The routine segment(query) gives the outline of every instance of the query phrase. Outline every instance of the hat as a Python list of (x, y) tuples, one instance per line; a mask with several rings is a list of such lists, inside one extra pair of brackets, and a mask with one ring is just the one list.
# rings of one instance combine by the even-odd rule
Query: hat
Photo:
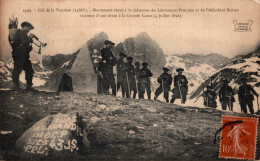
[(106, 45), (114, 45), (116, 44), (108, 40), (107, 40), (103, 43)]
[(22, 29), (24, 27), (29, 27), (31, 30), (35, 28), (28, 22), (25, 22), (21, 23), (21, 25)]
[(147, 66), (149, 64), (145, 62), (144, 63), (143, 61), (142, 66)]
[(133, 57), (129, 56), (131, 57), (127, 57), (127, 60), (133, 60)]
[(127, 55), (125, 53), (121, 52), (120, 51), (119, 56), (127, 57)]
[(140, 63), (138, 62), (133, 63), (136, 65), (140, 65)]
[(223, 80), (224, 83), (229, 83), (231, 82), (227, 80)]
[(165, 71), (171, 71), (167, 68), (165, 67), (161, 68)]
[(178, 71), (176, 72), (183, 71), (185, 70), (183, 68), (179, 68), (175, 70)]

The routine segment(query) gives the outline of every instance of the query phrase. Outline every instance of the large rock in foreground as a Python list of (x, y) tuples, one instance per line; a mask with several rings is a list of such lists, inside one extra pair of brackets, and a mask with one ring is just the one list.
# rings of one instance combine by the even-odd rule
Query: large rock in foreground
[(52, 115), (48, 116), (39, 121), (33, 126), (29, 129), (20, 137), (16, 143), (16, 148), (21, 152), (21, 158), (28, 159), (36, 159), (55, 158), (59, 158), (59, 159), (63, 158), (74, 157), (80, 152), (86, 151), (87, 145), (88, 147), (88, 142), (84, 126), (82, 120), (78, 114), (62, 114), (58, 113), (60, 114)]

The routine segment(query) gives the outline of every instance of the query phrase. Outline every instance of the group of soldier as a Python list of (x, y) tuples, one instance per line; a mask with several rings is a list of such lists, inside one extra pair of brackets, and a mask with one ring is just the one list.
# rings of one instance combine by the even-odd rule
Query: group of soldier
[[(137, 61), (133, 64), (133, 57), (128, 56), (124, 53), (119, 53), (119, 60), (116, 59), (111, 50), (115, 44), (108, 40), (104, 41), (105, 46), (101, 51), (101, 60), (98, 62), (97, 71), (101, 72), (102, 78), (102, 93), (109, 94), (109, 89), (112, 88), (112, 93), (115, 97), (121, 87), (122, 97), (137, 99), (137, 93), (139, 99), (144, 99), (145, 90), (146, 91), (148, 99), (151, 99), (151, 84), (150, 79), (153, 75), (151, 71), (148, 68), (148, 62), (143, 62), (141, 64)], [(14, 67), (12, 75), (14, 90), (20, 90), (19, 81), (19, 76), (22, 70), (25, 70), (25, 77), (27, 86), (25, 90), (32, 91), (36, 91), (32, 86), (33, 72), (32, 65), (29, 59), (29, 54), (32, 49), (31, 44), (36, 35), (30, 34), (28, 36), (29, 31), (35, 28), (28, 22), (23, 22), (21, 25), (22, 29), (17, 29), (17, 22), (9, 23), (9, 42), (13, 49), (12, 54), (14, 62)], [(183, 105), (186, 101), (186, 96), (188, 92), (188, 80), (183, 74), (184, 69), (180, 68), (176, 69), (178, 73), (174, 78), (168, 73), (170, 70), (164, 66), (163, 73), (158, 77), (157, 81), (160, 85), (155, 92), (154, 101), (162, 92), (166, 102), (169, 102), (169, 91), (173, 93), (170, 103), (173, 103), (178, 97)], [(254, 113), (253, 105), (254, 95), (258, 97), (258, 95), (251, 85), (247, 84), (246, 78), (241, 79), (242, 84), (239, 88), (238, 93), (239, 102), (241, 107), (241, 112), (247, 113), (247, 105), (251, 114)], [(227, 80), (223, 80), (223, 84), (219, 91), (219, 99), (223, 110), (226, 110), (228, 105), (230, 111), (233, 111), (233, 102), (235, 102), (234, 95), (234, 90), (229, 85)], [(217, 108), (216, 100), (218, 96), (211, 86), (207, 86), (207, 90), (203, 92), (204, 102), (205, 107)], [(174, 87), (171, 91), (171, 85), (174, 81)], [(116, 67), (116, 80), (114, 70)], [(142, 68), (139, 67), (142, 65)]]
[[(246, 113), (247, 113), (247, 105), (249, 109), (249, 110), (251, 114), (254, 114), (254, 110), (253, 106), (254, 94), (258, 100), (258, 95), (251, 85), (247, 84), (247, 80), (246, 78), (242, 78), (240, 79), (241, 85), (239, 86), (238, 95), (239, 103), (241, 108), (241, 112)], [(235, 93), (231, 86), (228, 84), (231, 83), (227, 80), (222, 80), (223, 83), (219, 91), (219, 100), (221, 104), (222, 110), (227, 110), (227, 106), (229, 109), (229, 111), (233, 111), (233, 103), (235, 102), (235, 98), (234, 97)], [(205, 107), (217, 108), (217, 101), (216, 103), (217, 96), (216, 92), (212, 89), (212, 86), (207, 86), (207, 90), (203, 92), (204, 104)]]
[[(120, 87), (122, 92), (122, 97), (131, 98), (137, 99), (137, 93), (139, 99), (144, 99), (144, 95), (146, 91), (148, 99), (151, 99), (151, 83), (150, 78), (154, 75), (148, 68), (148, 63), (144, 61), (141, 65), (137, 60), (134, 64), (134, 58), (130, 56), (128, 58), (125, 53), (121, 52), (119, 54), (119, 59), (117, 60), (113, 54), (111, 50), (115, 44), (107, 39), (104, 43), (105, 47), (101, 49), (101, 57), (97, 70), (102, 73), (103, 93), (110, 94), (109, 91), (110, 87), (112, 89), (112, 93), (115, 97)], [(174, 103), (175, 99), (181, 98), (183, 104), (185, 103), (188, 90), (188, 80), (183, 74), (182, 76), (183, 70), (181, 67), (176, 70), (179, 74), (174, 77), (174, 84), (172, 100), (169, 102)], [(163, 72), (158, 78), (157, 80), (160, 85), (155, 92), (154, 100), (159, 96), (162, 92), (167, 103), (169, 101), (169, 93), (171, 89), (172, 80), (173, 80), (172, 76), (168, 72), (170, 71), (167, 67), (162, 68)], [(114, 67), (116, 67), (116, 72), (113, 71)], [(142, 65), (142, 68), (139, 67)]]

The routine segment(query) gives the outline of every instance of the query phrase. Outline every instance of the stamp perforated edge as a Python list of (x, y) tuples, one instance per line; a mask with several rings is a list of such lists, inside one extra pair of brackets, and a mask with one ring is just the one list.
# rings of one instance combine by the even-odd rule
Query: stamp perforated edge
[[(256, 130), (255, 142), (255, 146), (254, 153), (255, 151), (254, 159), (252, 160), (256, 160), (256, 156), (257, 144), (258, 139), (257, 141), (258, 136), (257, 138), (258, 134), (258, 121), (259, 117), (257, 116), (253, 117), (255, 116), (248, 117), (242, 116), (222, 115), (221, 120), (221, 125), (222, 127), (223, 117), (234, 117), (249, 118), (255, 118), (256, 120), (256, 127), (255, 131)], [(220, 153), (222, 140), (221, 138), (219, 149), (219, 153), (218, 158), (223, 159), (230, 159), (245, 160), (249, 160), (244, 158), (228, 157), (220, 157)], [(221, 131), (221, 137), (222, 135), (222, 129)]]

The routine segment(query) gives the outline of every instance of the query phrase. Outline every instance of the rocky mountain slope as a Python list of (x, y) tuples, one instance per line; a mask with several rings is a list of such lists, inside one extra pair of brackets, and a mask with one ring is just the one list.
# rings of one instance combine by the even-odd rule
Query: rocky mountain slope
[[(0, 96), (1, 100), (0, 104), (1, 108), (0, 113), (0, 160), (21, 160), (20, 155), (14, 147), (16, 141), (23, 132), (41, 119), (51, 114), (77, 112), (81, 115), (87, 128), (87, 136), (90, 143), (89, 149), (83, 153), (76, 153), (72, 160), (202, 160), (223, 160), (218, 158), (219, 154), (219, 141), (214, 145), (215, 133), (221, 126), (221, 119), (222, 115), (233, 115), (247, 117), (258, 117), (253, 115), (234, 113), (206, 108), (187, 107), (183, 107), (173, 104), (169, 104), (157, 101), (128, 99), (102, 95), (90, 94), (79, 94), (71, 92), (64, 92), (59, 95), (55, 93), (40, 92), (36, 93), (28, 93), (8, 91), (0, 91)], [(260, 150), (257, 144), (256, 153), (256, 159), (260, 159)], [(55, 159), (50, 156), (46, 156), (40, 159), (44, 160)], [(258, 143), (260, 138), (258, 132)], [(260, 126), (258, 124), (258, 131)]]

